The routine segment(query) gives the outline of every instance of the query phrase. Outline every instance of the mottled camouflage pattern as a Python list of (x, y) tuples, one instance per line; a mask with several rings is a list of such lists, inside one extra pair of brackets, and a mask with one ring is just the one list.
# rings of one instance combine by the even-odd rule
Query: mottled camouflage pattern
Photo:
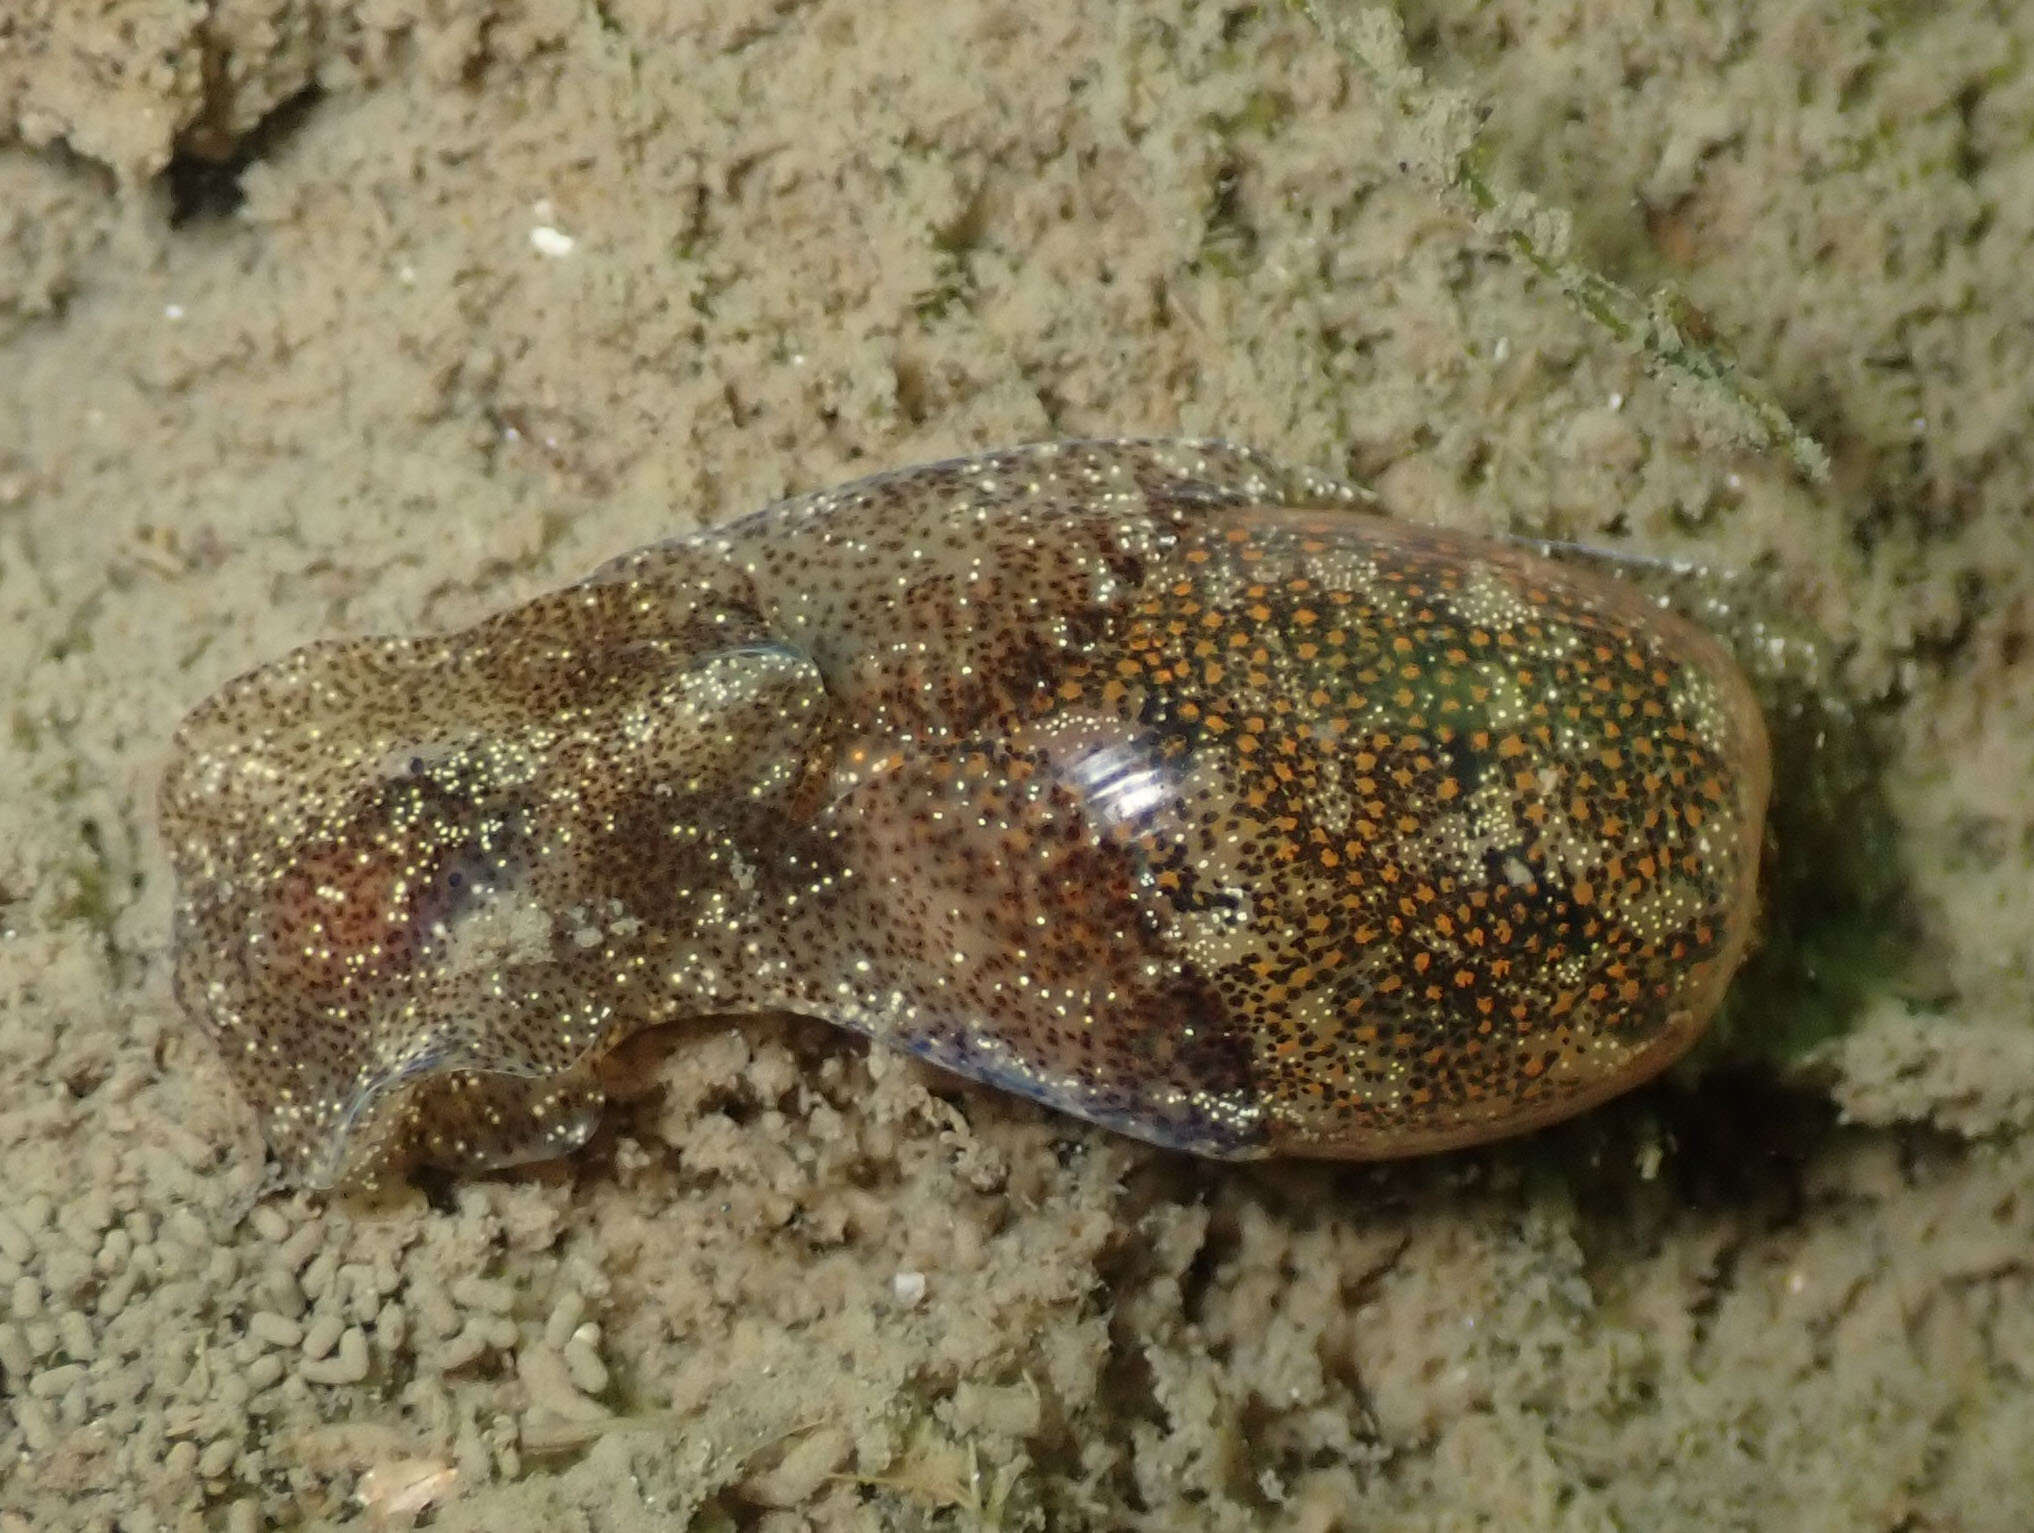
[(1484, 1140), (1560, 1118), (1650, 1076), (1685, 1050), (1714, 1008), (1748, 941), (1769, 771), (1765, 733), (1748, 685), (1717, 642), (1599, 570), (1365, 513), (1349, 492), (1218, 443), (1055, 443), (904, 471), (798, 499), (614, 562), (587, 581), (447, 637), (315, 644), (230, 684), (181, 727), (162, 812), (180, 883), (176, 986), (256, 1108), (286, 1175), (318, 1184), (416, 1160), (473, 1168), (557, 1154), (584, 1140), (601, 1105), (598, 1064), (628, 1034), (676, 1018), (780, 1009), (819, 1016), (1130, 1135), (1208, 1155), (1390, 1156)]

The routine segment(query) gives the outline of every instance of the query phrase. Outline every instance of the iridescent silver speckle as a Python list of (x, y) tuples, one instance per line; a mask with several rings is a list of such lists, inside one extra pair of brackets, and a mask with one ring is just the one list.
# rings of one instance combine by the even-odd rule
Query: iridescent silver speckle
[(633, 1031), (691, 1015), (782, 1009), (823, 1017), (1114, 1129), (1208, 1155), (1386, 1156), (1475, 1142), (1561, 1118), (1651, 1075), (1685, 1050), (1714, 1008), (1747, 943), (1769, 773), (1765, 732), (1747, 683), (1716, 641), (1601, 572), (1359, 512), (1350, 493), (1220, 443), (1052, 443), (903, 471), (797, 499), (613, 562), (586, 581), (444, 638), (317, 643), (232, 683), (184, 722), (162, 794), (179, 887), (176, 987), (257, 1109), (286, 1175), (319, 1184), (417, 1159), (470, 1168), (554, 1155), (582, 1142), (599, 1112), (598, 1062)]

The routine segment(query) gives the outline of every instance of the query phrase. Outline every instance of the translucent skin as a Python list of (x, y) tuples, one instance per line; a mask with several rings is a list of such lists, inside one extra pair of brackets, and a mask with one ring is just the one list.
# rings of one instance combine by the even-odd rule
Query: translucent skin
[(1712, 1013), (1747, 944), (1769, 780), (1768, 742), (1750, 687), (1718, 642), (1600, 571), (1360, 512), (1351, 492), (1219, 443), (1053, 443), (903, 471), (798, 499), (613, 562), (584, 582), (443, 638), (317, 643), (231, 683), (183, 723), (161, 798), (178, 883), (176, 988), (214, 1039), (288, 1178), (323, 1185), (419, 1161), (472, 1169), (561, 1154), (598, 1121), (601, 1060), (640, 1028), (701, 1015), (785, 1010), (817, 1016), (1136, 1138), (1211, 1156), (1387, 1157), (1479, 1142), (1562, 1118), (1650, 1077), (1685, 1051)]

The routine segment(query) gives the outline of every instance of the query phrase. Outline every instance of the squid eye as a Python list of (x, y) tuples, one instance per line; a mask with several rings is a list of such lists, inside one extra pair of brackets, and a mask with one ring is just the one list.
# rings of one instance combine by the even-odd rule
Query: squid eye
[(446, 851), (437, 866), (422, 879), (412, 901), (410, 925), (421, 938), (429, 939), (440, 935), (500, 889), (509, 874), (506, 859), (496, 858), (470, 846)]

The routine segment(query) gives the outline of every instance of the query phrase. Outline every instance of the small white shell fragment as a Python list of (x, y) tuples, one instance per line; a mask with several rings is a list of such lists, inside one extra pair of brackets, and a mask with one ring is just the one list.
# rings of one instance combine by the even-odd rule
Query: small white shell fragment
[(533, 248), (541, 255), (554, 259), (569, 256), (576, 248), (576, 238), (550, 225), (541, 224), (531, 228), (529, 237)]
[(372, 1467), (362, 1475), (355, 1495), (377, 1526), (396, 1519), (414, 1518), (451, 1494), (459, 1476), (456, 1467), (442, 1460), (429, 1458), (405, 1458)]

